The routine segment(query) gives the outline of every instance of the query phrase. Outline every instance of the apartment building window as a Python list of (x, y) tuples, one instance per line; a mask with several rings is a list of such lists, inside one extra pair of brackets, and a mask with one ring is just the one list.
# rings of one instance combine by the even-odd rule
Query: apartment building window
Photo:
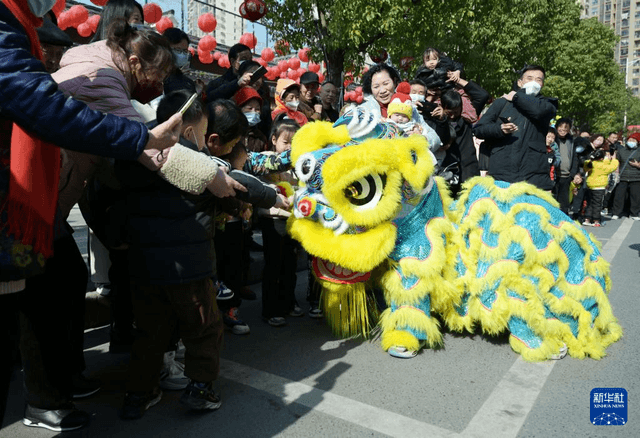
[(626, 47), (621, 47), (620, 52), (620, 56), (624, 56), (628, 54), (628, 48)]
[(621, 37), (627, 37), (629, 34), (629, 30), (627, 29), (625, 29), (621, 31)]

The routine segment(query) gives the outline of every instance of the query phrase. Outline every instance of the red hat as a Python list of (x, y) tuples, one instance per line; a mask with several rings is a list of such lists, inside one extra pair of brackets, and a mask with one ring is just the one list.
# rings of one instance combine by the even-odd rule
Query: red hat
[(409, 119), (412, 119), (413, 110), (412, 101), (410, 94), (410, 84), (407, 82), (401, 82), (396, 89), (396, 93), (392, 97), (387, 109), (387, 114), (390, 116), (395, 113), (405, 114)]
[(260, 102), (260, 106), (262, 106), (262, 99), (256, 90), (251, 87), (246, 86), (238, 90), (233, 97), (233, 99), (238, 106), (241, 107), (247, 102), (252, 99), (256, 99)]
[(635, 132), (630, 135), (629, 135), (628, 139), (635, 139), (639, 144), (640, 142), (640, 132)]

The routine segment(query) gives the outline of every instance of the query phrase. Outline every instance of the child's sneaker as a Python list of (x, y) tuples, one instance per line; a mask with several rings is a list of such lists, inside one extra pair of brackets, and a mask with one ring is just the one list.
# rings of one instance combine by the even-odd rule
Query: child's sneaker
[(597, 227), (603, 227), (604, 225), (597, 221), (596, 221), (590, 226)]
[(295, 304), (293, 308), (289, 313), (289, 316), (296, 317), (300, 317), (304, 315), (304, 313), (300, 307), (296, 304)]
[(287, 324), (285, 318), (283, 317), (272, 317), (267, 320), (268, 324), (274, 327), (281, 327)]
[(160, 401), (162, 396), (162, 392), (159, 388), (155, 388), (153, 391), (146, 393), (134, 392), (126, 393), (121, 414), (121, 418), (127, 420), (141, 418), (149, 407), (152, 407)]
[(163, 368), (160, 375), (159, 386), (165, 390), (181, 390), (186, 388), (189, 383), (189, 379), (184, 374), (184, 365), (181, 363), (175, 360), (176, 353), (174, 351), (170, 352), (165, 352), (163, 359)]
[(220, 397), (213, 391), (213, 382), (207, 383), (191, 382), (188, 386), (179, 401), (188, 408), (194, 410), (217, 410), (221, 405)]
[(618, 220), (620, 217), (617, 215), (612, 215), (611, 218), (611, 220)]
[(591, 224), (590, 220), (587, 219), (582, 222), (583, 227), (584, 226), (592, 226), (592, 222)]
[(318, 318), (318, 319), (323, 317), (323, 312), (321, 308), (316, 304), (312, 304), (310, 309), (309, 312), (309, 316), (312, 318)]
[(632, 216), (630, 217), (632, 220), (639, 221), (640, 221), (640, 217), (638, 216)]
[(216, 284), (216, 285), (218, 289), (217, 297), (215, 297), (219, 300), (228, 300), (234, 297), (234, 292), (226, 286), (223, 282), (219, 281)]
[(231, 329), (232, 333), (239, 335), (250, 334), (250, 329), (248, 325), (238, 317), (238, 307), (233, 307), (227, 311), (222, 312), (223, 321), (226, 326)]

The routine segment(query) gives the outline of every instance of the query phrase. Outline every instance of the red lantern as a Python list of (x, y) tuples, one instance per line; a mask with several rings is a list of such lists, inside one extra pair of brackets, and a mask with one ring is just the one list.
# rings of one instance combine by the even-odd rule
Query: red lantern
[(303, 48), (298, 51), (298, 58), (303, 62), (309, 62), (309, 58), (308, 55), (310, 51), (310, 49), (308, 48)]
[(89, 16), (88, 10), (84, 6), (76, 5), (71, 7), (68, 11), (69, 16), (71, 19), (70, 26), (76, 27), (85, 22), (86, 22)]
[(319, 82), (322, 83), (325, 81), (325, 78), (324, 74), (320, 73), (316, 73), (318, 74)]
[(198, 44), (198, 48), (209, 52), (210, 52), (216, 49), (217, 43), (216, 39), (213, 36), (209, 35), (205, 35), (205, 36), (201, 38)]
[(230, 62), (228, 56), (229, 55), (223, 55), (218, 59), (218, 63), (220, 67), (225, 68), (230, 68)]
[(144, 20), (149, 23), (157, 23), (162, 17), (162, 10), (160, 6), (154, 3), (149, 3), (144, 5), (143, 9), (144, 15)]
[(278, 77), (279, 71), (277, 68), (278, 67), (270, 67), (269, 66), (268, 71), (265, 75), (265, 77), (269, 80), (273, 81), (274, 80)]
[(260, 65), (266, 68), (268, 67), (268, 63), (261, 58), (260, 57), (257, 61)]
[(404, 57), (400, 59), (400, 61), (399, 66), (404, 70), (408, 70), (411, 66), (412, 61), (413, 63), (414, 58), (412, 57)]
[(286, 72), (288, 69), (288, 62), (285, 60), (280, 60), (277, 65), (279, 69), (280, 72)]
[(289, 59), (288, 64), (289, 68), (296, 70), (299, 68), (300, 68), (300, 61), (299, 59), (294, 57)]
[(213, 59), (217, 61), (219, 60), (222, 55), (222, 53), (220, 52), (217, 51), (213, 52)]
[(250, 33), (245, 33), (239, 38), (239, 43), (243, 44), (250, 48), (250, 49), (254, 49), (257, 44), (257, 39), (254, 34)]
[(253, 22), (260, 20), (267, 12), (266, 6), (262, 0), (246, 0), (239, 6), (239, 13), (243, 18)]
[(65, 11), (60, 14), (58, 18), (58, 27), (62, 30), (64, 30), (70, 27), (70, 18), (68, 12)]
[(285, 53), (289, 53), (290, 48), (290, 44), (287, 41), (283, 40), (279, 40), (279, 41), (275, 43), (274, 47), (275, 51), (279, 56), (283, 56)]
[(53, 12), (58, 19), (65, 9), (66, 7), (66, 0), (57, 0), (52, 9)]
[(291, 70), (287, 73), (287, 77), (290, 79), (295, 80), (299, 78), (299, 74), (297, 70)]
[(275, 54), (273, 50), (269, 48), (264, 48), (261, 52), (261, 59), (262, 59), (267, 62), (271, 62), (275, 58)]
[(213, 32), (217, 25), (217, 20), (212, 13), (203, 13), (198, 19), (198, 26), (202, 31), (206, 33)]
[(380, 63), (386, 61), (388, 58), (388, 54), (385, 49), (375, 54), (369, 54), (369, 55), (371, 59), (374, 63)]
[(194, 56), (196, 55), (196, 51), (193, 47), (189, 46), (191, 47), (188, 47), (188, 49), (191, 55)]
[(96, 32), (98, 26), (100, 21), (101, 16), (96, 14), (91, 16), (90, 16), (86, 23), (90, 25), (92, 32)]
[(156, 29), (159, 33), (163, 34), (166, 29), (174, 27), (173, 26), (173, 24), (169, 17), (162, 17), (156, 24)]
[(309, 62), (308, 67), (309, 71), (311, 71), (315, 73), (318, 73), (320, 70), (320, 64), (317, 64), (313, 62)]
[(92, 30), (91, 25), (86, 22), (79, 24), (77, 28), (78, 35), (85, 38), (90, 36), (92, 34)]
[(92, 3), (98, 6), (102, 7), (106, 5), (108, 1), (109, 0), (91, 0)]
[(287, 73), (285, 72), (281, 72), (279, 76), (279, 77), (283, 79), (287, 78)]
[(214, 59), (210, 52), (202, 52), (198, 51), (198, 57), (201, 63), (206, 64), (211, 64), (214, 60)]
[(307, 72), (307, 70), (301, 67), (297, 69), (298, 75), (299, 77), (303, 76), (301, 75)]

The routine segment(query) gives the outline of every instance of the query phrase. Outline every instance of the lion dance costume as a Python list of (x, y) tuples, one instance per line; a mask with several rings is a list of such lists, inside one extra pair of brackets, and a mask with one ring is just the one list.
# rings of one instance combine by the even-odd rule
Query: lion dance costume
[(596, 241), (560, 211), (550, 195), (526, 183), (509, 184), (478, 176), (467, 182), (458, 201), (452, 201), (445, 181), (433, 177), (434, 163), (425, 138), (419, 135), (403, 138), (393, 124), (380, 123), (374, 115), (353, 107), (333, 125), (324, 121), (307, 124), (294, 135), (291, 158), (303, 187), (296, 192), (292, 215), (288, 223), (289, 232), (313, 257), (312, 268), (323, 288), (322, 303), (330, 324), (338, 335), (368, 334), (371, 320), (378, 317), (366, 289), (381, 285), (388, 308), (379, 316), (383, 349), (411, 358), (424, 345), (435, 347), (443, 342), (436, 313), (452, 331), (473, 330), (478, 325), (490, 336), (509, 330), (511, 347), (529, 361), (547, 360), (563, 350), (577, 358), (603, 358), (606, 347), (620, 338), (623, 332), (612, 313), (607, 294), (610, 289), (609, 265), (601, 256)]

